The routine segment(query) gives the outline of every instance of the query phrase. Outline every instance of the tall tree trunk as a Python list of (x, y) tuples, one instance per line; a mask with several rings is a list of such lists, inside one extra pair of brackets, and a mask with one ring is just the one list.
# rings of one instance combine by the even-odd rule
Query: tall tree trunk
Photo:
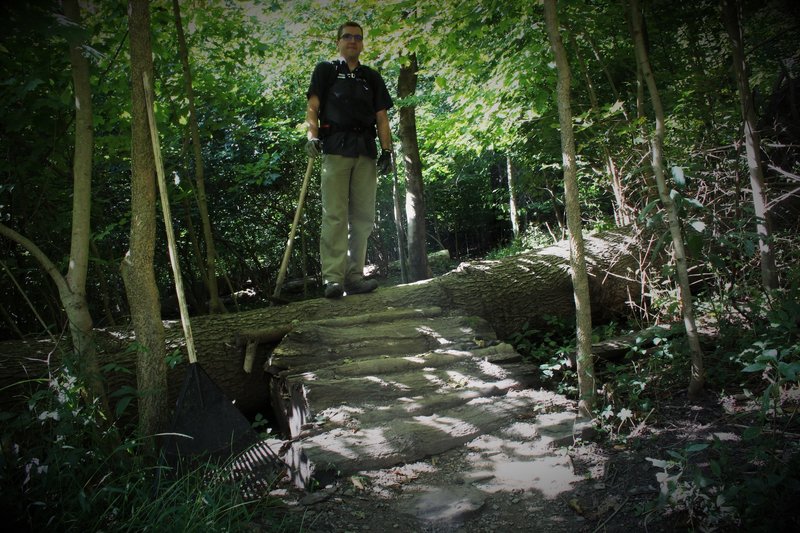
[(556, 5), (556, 0), (544, 0), (544, 8), (547, 31), (555, 59), (558, 73), (557, 88), (557, 99), (560, 123), (567, 223), (570, 239), (570, 263), (576, 313), (577, 353), (576, 359), (577, 365), (579, 396), (579, 410), (582, 415), (590, 417), (595, 401), (595, 375), (591, 348), (592, 328), (590, 296), (586, 265), (577, 177), (576, 154), (572, 122), (570, 94), (570, 69), (560, 33)]
[(669, 229), (672, 239), (675, 264), (682, 313), (691, 352), (691, 373), (688, 391), (690, 397), (696, 397), (702, 390), (704, 381), (703, 354), (695, 323), (684, 242), (677, 208), (672, 200), (666, 182), (663, 159), (663, 147), (665, 136), (665, 121), (663, 108), (650, 64), (642, 32), (642, 16), (637, 0), (630, 0), (630, 12), (635, 50), (650, 96), (655, 116), (655, 132), (651, 144), (652, 165), (661, 202), (667, 214)]
[(392, 192), (393, 200), (393, 210), (397, 241), (401, 278), (402, 283), (409, 283), (408, 263), (406, 253), (406, 247), (407, 243), (404, 225), (404, 218), (399, 197), (399, 186), (396, 167), (394, 165), (393, 172)]
[(206, 257), (207, 285), (209, 293), (209, 313), (222, 313), (227, 312), (220, 298), (216, 273), (216, 250), (208, 210), (204, 176), (204, 169), (197, 116), (194, 100), (192, 79), (189, 61), (189, 56), (182, 25), (178, 0), (173, 0), (173, 10), (178, 38), (179, 52), (183, 68), (185, 84), (189, 108), (189, 121), (193, 144), (194, 156), (195, 180), (197, 191), (197, 204), (200, 212), (206, 249)]
[[(88, 381), (93, 394), (106, 401), (93, 338), (93, 323), (86, 299), (86, 283), (90, 251), (91, 188), (93, 156), (93, 117), (89, 71), (89, 64), (83, 52), (83, 40), (72, 38), (70, 42), (70, 57), (75, 97), (76, 114), (75, 127), (75, 141), (73, 167), (73, 198), (72, 225), (69, 266), (66, 277), (67, 291), (60, 290), (62, 302), (66, 310), (78, 365), (81, 372)], [(77, 25), (82, 24), (78, 0), (64, 0), (62, 5), (65, 15)]]
[(507, 155), (506, 160), (506, 170), (509, 195), (509, 208), (513, 235), (515, 239), (519, 238), (520, 232), (520, 221), (517, 207), (516, 186), (515, 182), (516, 178), (513, 171), (512, 159), (510, 155)]
[[(644, 192), (644, 205), (648, 204), (658, 196), (656, 184), (654, 182), (653, 171), (649, 156), (649, 150), (645, 151), (642, 147), (642, 144), (633, 139), (636, 135), (632, 135), (632, 149), (642, 160), (642, 170), (641, 174), (643, 183), (641, 188)], [(646, 83), (642, 69), (641, 63), (635, 57), (636, 69), (636, 116), (639, 126), (638, 130), (642, 139), (648, 138), (648, 133), (645, 124), (647, 119), (647, 115), (645, 97)], [(626, 17), (629, 30), (632, 36), (634, 32), (633, 24), (630, 16)], [(643, 39), (645, 38), (644, 29), (642, 27)], [(647, 47), (647, 41), (645, 40), (645, 50)]]
[[(415, 105), (412, 103), (401, 106), (399, 112), (399, 131), (406, 175), (406, 214), (408, 222), (408, 252), (410, 281), (417, 281), (431, 277), (427, 261), (425, 210), (422, 170), (416, 131)], [(416, 54), (412, 53), (407, 57), (408, 64), (401, 65), (398, 82), (398, 97), (402, 99), (413, 96), (416, 90), (418, 68)]]
[(129, 0), (129, 22), (132, 88), (131, 175), (131, 225), (129, 249), (122, 263), (121, 268), (131, 313), (132, 322), (139, 348), (137, 356), (137, 372), (139, 429), (142, 436), (151, 436), (165, 429), (168, 414), (164, 328), (161, 319), (160, 305), (153, 264), (156, 226), (155, 210), (156, 200), (155, 166), (149, 131), (142, 73), (146, 72), (152, 81), (153, 66), (150, 28), (149, 2), (145, 0)]
[(736, 76), (742, 116), (744, 123), (745, 144), (754, 209), (757, 220), (762, 283), (765, 289), (775, 289), (778, 285), (778, 278), (774, 255), (771, 243), (771, 231), (767, 206), (767, 197), (764, 183), (760, 150), (760, 137), (757, 129), (757, 121), (744, 53), (743, 38), (739, 21), (738, 6), (736, 0), (722, 0), (723, 13), (731, 45), (734, 71)]

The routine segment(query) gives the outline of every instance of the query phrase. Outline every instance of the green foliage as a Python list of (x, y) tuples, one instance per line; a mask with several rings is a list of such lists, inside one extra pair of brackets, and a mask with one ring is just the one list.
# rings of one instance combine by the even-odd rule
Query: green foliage
[[(682, 342), (678, 340), (683, 331), (679, 329), (671, 331), (656, 327), (636, 337), (634, 344), (620, 363), (608, 362), (599, 367), (598, 375), (602, 381), (603, 394), (597, 408), (601, 425), (613, 419), (614, 412), (624, 410), (630, 415), (626, 418), (633, 422), (643, 422), (657, 406), (661, 397), (676, 386), (682, 386), (688, 369), (688, 356)], [(611, 425), (606, 427), (612, 437), (616, 434), (621, 438), (626, 437)]]
[[(747, 407), (743, 409), (732, 409), (733, 426), (746, 428), (739, 435), (724, 439), (715, 435), (712, 441), (693, 443), (680, 450), (667, 450), (665, 458), (649, 458), (650, 463), (659, 468), (656, 478), (661, 489), (659, 498), (650, 504), (646, 511), (679, 513), (691, 527), (706, 530), (739, 527), (749, 531), (793, 530), (799, 526), (796, 514), (786, 512), (795, 502), (800, 490), (800, 445), (796, 438), (795, 404), (790, 399), (800, 385), (797, 374), (800, 367), (800, 328), (797, 284), (793, 283), (790, 289), (768, 295), (748, 291), (748, 306), (729, 307), (728, 311), (738, 319), (735, 328), (723, 329), (723, 342), (708, 359), (711, 382), (727, 390), (742, 388)], [(633, 409), (642, 408), (642, 393), (629, 378), (630, 370), (614, 374), (609, 380)], [(735, 404), (734, 400), (723, 396), (722, 403)], [(748, 327), (743, 327), (742, 316), (750, 320)], [(653, 387), (657, 382), (648, 382), (647, 387)], [(649, 376), (657, 375), (655, 367)], [(611, 410), (609, 405), (601, 416)]]
[[(667, 450), (667, 459), (647, 458), (650, 463), (662, 470), (655, 475), (660, 487), (660, 496), (646, 507), (648, 511), (682, 513), (690, 526), (706, 530), (726, 529), (738, 526), (748, 531), (787, 531), (796, 529), (800, 524), (795, 513), (785, 512), (793, 506), (800, 491), (800, 445), (785, 433), (774, 431), (763, 422), (749, 427), (743, 433), (740, 441), (723, 441), (716, 435), (711, 442), (692, 443), (681, 450)], [(745, 424), (752, 417), (742, 414)]]
[(709, 448), (709, 443), (692, 443), (679, 451), (671, 450), (667, 452), (670, 458), (665, 460), (651, 458), (647, 459), (652, 465), (662, 470), (655, 475), (660, 489), (659, 500), (652, 505), (651, 509), (663, 513), (683, 512), (687, 514), (686, 521), (691, 528), (698, 528), (705, 531), (730, 528), (739, 524), (737, 509), (730, 504), (731, 493), (707, 478), (691, 464), (690, 457)]
[(546, 234), (537, 226), (528, 226), (520, 237), (514, 240), (507, 246), (493, 250), (486, 254), (486, 259), (498, 259), (515, 255), (528, 251), (535, 250), (546, 246), (552, 244), (552, 238)]
[[(244, 501), (240, 487), (215, 467), (205, 464), (181, 476), (173, 476), (166, 467), (155, 465), (154, 459), (142, 451), (145, 440), (127, 436), (117, 427), (104, 418), (97, 403), (86, 404), (84, 386), (65, 368), (52, 373), (47, 386), (31, 395), (23, 412), (0, 412), (2, 423), (2, 454), (0, 458), (0, 506), (12, 529), (66, 531), (140, 531), (144, 530), (227, 531), (247, 529), (255, 519), (266, 520), (274, 530), (291, 530), (278, 518), (269, 501)], [(121, 396), (131, 396), (129, 390)]]
[(759, 313), (762, 317), (756, 324), (750, 335), (742, 341), (751, 343), (730, 356), (731, 361), (739, 366), (744, 374), (750, 378), (746, 381), (755, 386), (761, 397), (760, 412), (763, 418), (781, 416), (781, 398), (784, 391), (800, 386), (800, 324), (798, 320), (800, 313), (800, 290), (795, 282), (792, 288), (784, 293), (775, 293), (771, 301), (757, 300), (751, 308), (751, 312)]
[(538, 366), (542, 380), (555, 388), (561, 393), (575, 396), (577, 392), (577, 375), (574, 368), (575, 334), (574, 322), (570, 323), (559, 316), (543, 315), (540, 323), (536, 325), (525, 324), (521, 331), (510, 336), (509, 341), (522, 356), (526, 360)]
[[(412, 52), (421, 64), (416, 94), (390, 112), (395, 132), (398, 107), (414, 102), (425, 185), (427, 224), (432, 240), (455, 256), (481, 255), (511, 240), (505, 162), (509, 156), (518, 172), (516, 194), (524, 228), (561, 237), (563, 222), (560, 140), (554, 94), (555, 72), (539, 5), (524, 1), (450, 0), (429, 6), (406, 0), (395, 2), (233, 2), (215, 1), (182, 4), (202, 144), (207, 194), (221, 273), (239, 290), (246, 284), (266, 293), (279, 263), (305, 163), (302, 145), (305, 92), (313, 65), (335, 54), (333, 35), (344, 14), (363, 23), (367, 37), (363, 61), (381, 71), (395, 95), (398, 70)], [(83, 29), (65, 24), (56, 2), (6, 3), (2, 13), (12, 29), (3, 39), (0, 66), (3, 72), (0, 147), (8, 156), (0, 165), (0, 221), (12, 222), (62, 268), (66, 265), (74, 109), (65, 37), (78, 30), (88, 38), (95, 123), (95, 160), (92, 201), (93, 242), (97, 247), (87, 287), (92, 316), (126, 317), (124, 291), (116, 268), (126, 251), (129, 230), (130, 82), (128, 75), (126, 2), (116, 0), (85, 8)], [(738, 101), (729, 76), (729, 53), (715, 4), (703, 1), (677, 10), (667, 2), (650, 2), (646, 15), (660, 23), (648, 26), (653, 64), (668, 114), (666, 159), (688, 221), (687, 232), (692, 261), (709, 261), (735, 279), (752, 267), (753, 221), (736, 172), (747, 171), (735, 149), (726, 147), (739, 135)], [(609, 166), (612, 162), (633, 215), (658, 228), (663, 218), (647, 175), (647, 116), (637, 117), (635, 75), (629, 32), (622, 4), (564, 2), (559, 7), (572, 73), (572, 92), (583, 216), (588, 227), (608, 227), (616, 204)], [(188, 107), (171, 9), (154, 3), (151, 10), (157, 105), (166, 170), (178, 182), (172, 191), (176, 226), (187, 286), (202, 286), (202, 273), (194, 260), (190, 226), (200, 228), (192, 179), (196, 163), (188, 143)], [(762, 43), (748, 49), (752, 84), (765, 98), (755, 103), (764, 111), (780, 71), (795, 78), (796, 33), (788, 30), (781, 2), (743, 5), (745, 38)], [(49, 283), (19, 248), (2, 241), (0, 250), (27, 287), (35, 288), (36, 307), (49, 307), (47, 322), (63, 321)], [(374, 260), (391, 261), (397, 256), (389, 186), (381, 182)], [(319, 238), (320, 201), (312, 185), (303, 234), (310, 244)], [(156, 277), (164, 294), (170, 279), (165, 243), (159, 230), (156, 251)], [(314, 274), (318, 268), (315, 244), (290, 265), (290, 275)], [(13, 312), (24, 333), (38, 331), (38, 322), (26, 311)], [(769, 154), (792, 162), (785, 147), (797, 145), (791, 138), (780, 137), (782, 148), (764, 147)], [(739, 241), (738, 255), (716, 249), (724, 240)], [(499, 256), (533, 246), (524, 239)], [(12, 285), (0, 280), (0, 296), (10, 298)], [(103, 309), (103, 297), (115, 304)], [(787, 125), (774, 138), (793, 130)]]

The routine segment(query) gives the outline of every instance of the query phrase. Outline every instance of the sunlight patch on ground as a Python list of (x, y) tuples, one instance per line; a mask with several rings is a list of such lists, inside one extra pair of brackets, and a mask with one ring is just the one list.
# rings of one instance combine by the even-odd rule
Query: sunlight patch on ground
[(477, 380), (472, 379), (468, 376), (460, 372), (451, 370), (447, 370), (446, 373), (449, 378), (448, 384), (458, 387), (473, 386), (485, 383), (484, 382)]
[(482, 461), (475, 466), (482, 467), (476, 474), (491, 475), (491, 479), (475, 484), (477, 488), (492, 493), (500, 491), (527, 490), (539, 490), (547, 499), (553, 499), (562, 493), (572, 489), (572, 484), (581, 481), (581, 477), (574, 474), (566, 456), (560, 457), (556, 456), (542, 457), (529, 461), (516, 461), (502, 453)]
[(494, 377), (500, 379), (505, 378), (508, 374), (508, 372), (498, 365), (490, 362), (485, 359), (478, 362), (478, 364), (480, 371), (489, 376)]
[(424, 396), (415, 396), (413, 397), (402, 397), (397, 399), (398, 402), (400, 402), (404, 403), (408, 405), (419, 405), (420, 400), (424, 400)]
[(537, 416), (536, 422), (537, 430), (542, 441), (546, 444), (561, 440), (572, 435), (576, 417), (575, 413), (569, 412), (544, 414)]
[(535, 423), (525, 422), (515, 422), (503, 430), (503, 433), (510, 437), (531, 440), (538, 435), (537, 427)]
[(515, 440), (511, 438), (501, 437), (493, 435), (482, 435), (469, 443), (468, 448), (481, 453), (486, 456), (490, 456), (500, 454), (508, 454), (521, 459), (525, 459), (543, 456), (554, 451), (548, 445), (533, 437), (529, 440)]
[(537, 490), (550, 499), (557, 497), (560, 493), (573, 489), (571, 485), (583, 479), (574, 473), (567, 455), (549, 446), (553, 439), (541, 439), (542, 427), (547, 428), (555, 435), (555, 427), (571, 434), (575, 413), (556, 413), (548, 415), (541, 415), (536, 422), (516, 422), (503, 429), (500, 435), (482, 435), (466, 445), (470, 451), (465, 457), (470, 466), (464, 473), (464, 482), (473, 483), (479, 489), (491, 493), (502, 491), (527, 490)]
[(432, 415), (428, 416), (414, 416), (413, 420), (422, 425), (436, 429), (454, 437), (461, 437), (480, 432), (478, 428), (472, 424), (456, 418), (448, 417), (444, 417), (437, 415)]
[(362, 379), (378, 384), (384, 388), (388, 388), (392, 387), (398, 390), (410, 390), (410, 387), (402, 383), (397, 382), (393, 381), (387, 381), (380, 378), (376, 376), (366, 376)]
[[(433, 384), (441, 387), (445, 387), (446, 383), (442, 379), (437, 376), (433, 374), (424, 374), (424, 377)], [(425, 370), (432, 370), (434, 369), (430, 369), (426, 368)]]
[[(367, 428), (354, 431), (346, 429), (339, 429), (318, 435), (309, 440), (310, 447), (318, 447), (323, 449), (328, 453), (332, 453), (351, 460), (355, 460), (365, 456), (377, 457), (384, 456), (390, 456), (398, 452), (398, 448), (390, 443), (382, 429), (378, 428)], [(396, 445), (401, 445), (401, 442), (395, 442)]]
[(441, 345), (451, 344), (453, 342), (441, 336), (442, 335), (431, 328), (426, 326), (420, 326), (416, 328), (416, 331), (430, 337), (434, 339)]

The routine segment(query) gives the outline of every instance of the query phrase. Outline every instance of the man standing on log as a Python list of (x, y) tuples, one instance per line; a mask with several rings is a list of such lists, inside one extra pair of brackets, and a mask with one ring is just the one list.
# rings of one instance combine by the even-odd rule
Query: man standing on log
[[(374, 291), (378, 282), (363, 278), (368, 238), (374, 226), (377, 173), (386, 176), (392, 169), (392, 140), (387, 111), (394, 105), (384, 82), (379, 72), (360, 64), (359, 57), (364, 47), (362, 26), (349, 20), (339, 27), (337, 33), (337, 47), (340, 57), (333, 61), (320, 62), (315, 67), (307, 94), (307, 151), (310, 157), (323, 156), (321, 177), (322, 221), (320, 251), (326, 298), (338, 298), (344, 295)], [(382, 151), (378, 158), (375, 136), (379, 138)]]

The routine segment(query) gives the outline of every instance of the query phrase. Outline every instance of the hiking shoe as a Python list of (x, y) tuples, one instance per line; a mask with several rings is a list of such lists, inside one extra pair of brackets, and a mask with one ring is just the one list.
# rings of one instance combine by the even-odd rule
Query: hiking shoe
[(376, 280), (372, 279), (367, 280), (363, 279), (359, 279), (359, 280), (347, 283), (346, 286), (346, 290), (347, 294), (358, 294), (371, 292), (375, 290), (378, 286), (378, 282)]
[(327, 298), (339, 298), (343, 296), (344, 291), (342, 285), (338, 283), (327, 283), (325, 289), (324, 296)]

